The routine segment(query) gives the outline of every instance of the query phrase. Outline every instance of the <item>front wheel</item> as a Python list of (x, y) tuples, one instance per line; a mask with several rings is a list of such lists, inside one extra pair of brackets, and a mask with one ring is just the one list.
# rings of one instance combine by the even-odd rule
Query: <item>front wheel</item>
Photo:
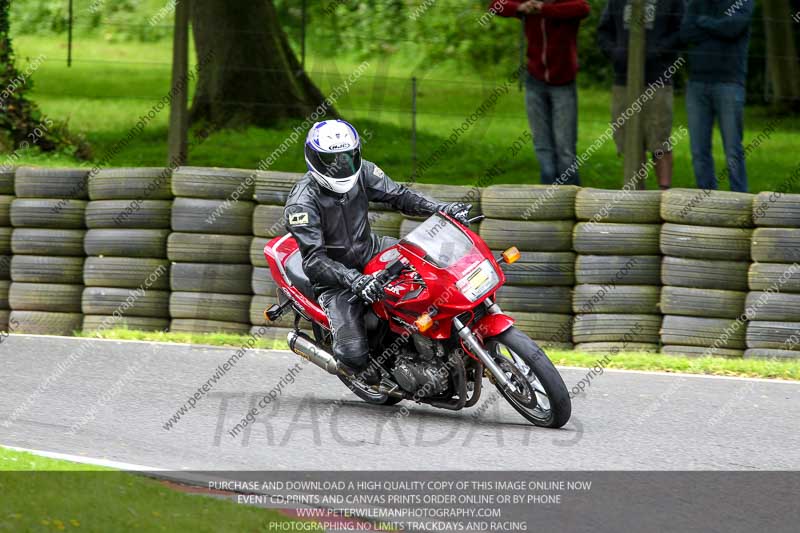
[(536, 426), (555, 428), (562, 427), (571, 417), (571, 402), (568, 391), (559, 373), (542, 349), (533, 340), (517, 329), (512, 327), (498, 335), (485, 340), (486, 349), (506, 374), (515, 389), (509, 392), (497, 383), (498, 390), (513, 407), (520, 414)]

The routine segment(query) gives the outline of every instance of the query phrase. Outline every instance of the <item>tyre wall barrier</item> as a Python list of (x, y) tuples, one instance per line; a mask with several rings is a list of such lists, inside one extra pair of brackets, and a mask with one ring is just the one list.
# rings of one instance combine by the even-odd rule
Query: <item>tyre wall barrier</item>
[(660, 247), (663, 254), (661, 311), (664, 315), (661, 333), (662, 350), (666, 353), (682, 353), (688, 355), (722, 355), (741, 358), (745, 349), (746, 320), (745, 316), (746, 284), (746, 273), (751, 260), (750, 248), (753, 231), (753, 207), (754, 195), (745, 193), (683, 189), (673, 189), (662, 193), (661, 217), (665, 222), (661, 228)]
[(83, 330), (95, 332), (120, 327), (137, 330), (154, 331), (165, 331), (169, 328), (170, 263), (167, 259), (166, 244), (171, 228), (172, 194), (170, 187), (171, 173), (170, 168), (118, 168), (100, 171), (90, 176), (88, 183), (90, 200), (86, 210), (86, 225), (88, 229), (85, 241), (86, 260), (83, 272), (85, 288), (82, 299)]
[(15, 169), (8, 167), (0, 167), (0, 331), (12, 331), (16, 328), (9, 326), (10, 305), (8, 300), (10, 285), (10, 270), (12, 257), (11, 238), (13, 230), (11, 226), (10, 213), (11, 205), (14, 199), (14, 181)]
[[(660, 191), (617, 191), (570, 187), (495, 185), (482, 189), (466, 186), (414, 184), (410, 187), (441, 201), (462, 201), (474, 204), (472, 215), (486, 215), (474, 228), (497, 254), (511, 245), (520, 248), (522, 257), (513, 265), (503, 265), (508, 283), (498, 292), (498, 303), (516, 317), (518, 326), (547, 348), (568, 348), (576, 344), (584, 351), (610, 352), (621, 349), (695, 355), (710, 354), (733, 357), (800, 357), (800, 256), (800, 196), (768, 192), (757, 195), (688, 189)], [(87, 170), (22, 168), (0, 172), (0, 326), (14, 318), (13, 331), (58, 334), (120, 326), (133, 329), (244, 333), (282, 337), (292, 325), (289, 318), (267, 325), (262, 311), (279, 300), (262, 252), (267, 241), (285, 232), (282, 217), (284, 203), (301, 174), (198, 167), (106, 169), (89, 176)], [(370, 223), (377, 234), (402, 237), (419, 225), (421, 218), (403, 217), (382, 204), (371, 205)]]
[(751, 244), (751, 255), (753, 260), (748, 273), (749, 292), (746, 299), (748, 324), (747, 325), (745, 357), (800, 358), (800, 256), (800, 195), (764, 192), (757, 195), (753, 204), (753, 217), (756, 227)]
[[(286, 234), (283, 218), (283, 209), (291, 188), (303, 174), (295, 174), (272, 172), (263, 172), (258, 175), (255, 184), (255, 199), (258, 204), (254, 209), (253, 220), (253, 237), (248, 244), (250, 263), (252, 267), (251, 277), (249, 281), (252, 295), (248, 310), (249, 321), (251, 325), (251, 335), (263, 338), (266, 334), (272, 338), (284, 340), (293, 324), (293, 317), (288, 314), (284, 315), (277, 323), (269, 323), (264, 314), (265, 310), (279, 301), (278, 287), (273, 280), (264, 255), (264, 247), (272, 238)], [(304, 321), (301, 328), (309, 331), (308, 322)]]
[(9, 324), (18, 333), (69, 335), (83, 327), (82, 307), (84, 254), (82, 247), (85, 234), (85, 218), (88, 196), (88, 170), (21, 167), (16, 170), (14, 180), (15, 199), (11, 202), (10, 221), (14, 228), (11, 238), (12, 257), (10, 267), (11, 284), (9, 288), (8, 301), (10, 309)]
[[(180, 167), (172, 173), (172, 190), (175, 197), (172, 213), (172, 231), (168, 256), (172, 264), (170, 279), (171, 294), (169, 301), (170, 330), (189, 333), (219, 332), (241, 334), (248, 334), (251, 328), (250, 311), (252, 296), (251, 284), (253, 268), (249, 260), (249, 247), (256, 218), (254, 196), (256, 173), (252, 170), (193, 167)], [(234, 253), (219, 253), (234, 248)]]
[(576, 262), (576, 285), (572, 302), (575, 319), (573, 335), (578, 348), (590, 352), (600, 352), (630, 350), (653, 352), (658, 351), (661, 317), (658, 307), (660, 295), (660, 254), (658, 244), (660, 228), (660, 191), (614, 191), (584, 188), (576, 196), (576, 215), (579, 221), (574, 228), (573, 246), (578, 255)]
[(506, 267), (507, 285), (498, 290), (497, 303), (516, 318), (518, 327), (545, 348), (571, 349), (573, 340), (573, 317), (572, 301), (575, 278), (575, 258), (573, 243), (573, 232), (575, 225), (575, 199), (579, 188), (571, 186), (562, 187), (494, 185), (482, 190), (481, 201), (482, 210), (485, 217), (478, 230), (479, 234), (498, 255), (510, 246), (516, 246), (522, 252), (518, 262)]

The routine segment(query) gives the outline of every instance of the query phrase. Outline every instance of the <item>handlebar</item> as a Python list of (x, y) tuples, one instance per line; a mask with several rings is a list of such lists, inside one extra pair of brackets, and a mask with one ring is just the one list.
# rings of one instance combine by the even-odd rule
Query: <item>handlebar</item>
[[(407, 267), (398, 259), (397, 259), (383, 270), (377, 273), (375, 277), (381, 284), (383, 290), (402, 273)], [(347, 300), (350, 303), (355, 303), (360, 299), (358, 295), (354, 294)]]

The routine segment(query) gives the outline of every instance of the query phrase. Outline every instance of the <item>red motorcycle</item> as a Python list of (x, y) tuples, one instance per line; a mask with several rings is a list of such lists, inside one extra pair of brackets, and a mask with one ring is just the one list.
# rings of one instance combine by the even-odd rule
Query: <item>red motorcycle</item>
[[(479, 236), (449, 216), (440, 213), (432, 216), (407, 235), (396, 245), (381, 252), (368, 263), (364, 272), (376, 276), (384, 287), (386, 298), (372, 305), (365, 317), (372, 357), (380, 369), (381, 383), (369, 386), (343, 370), (330, 352), (331, 338), (327, 317), (317, 302), (310, 282), (303, 270), (300, 252), (294, 239), (288, 234), (269, 241), (264, 250), (273, 277), (279, 288), (279, 302), (264, 312), (268, 320), (274, 321), (290, 310), (295, 313), (294, 328), (288, 335), (289, 348), (294, 352), (338, 377), (360, 398), (372, 404), (393, 405), (405, 399), (453, 410), (474, 406), (480, 399), (484, 374), (494, 384), (505, 399), (526, 419), (537, 426), (557, 428), (563, 426), (571, 416), (571, 401), (563, 380), (543, 350), (525, 334), (513, 326), (515, 320), (504, 313), (494, 301), (495, 292), (506, 282), (500, 263), (514, 263), (521, 255), (515, 247), (509, 248), (497, 259)], [(300, 331), (301, 320), (310, 321), (314, 339)]]

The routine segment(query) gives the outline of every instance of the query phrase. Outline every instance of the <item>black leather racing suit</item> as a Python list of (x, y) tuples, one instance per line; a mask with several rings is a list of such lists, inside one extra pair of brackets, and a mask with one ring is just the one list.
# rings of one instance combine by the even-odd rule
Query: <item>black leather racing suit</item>
[[(369, 349), (364, 320), (365, 306), (361, 300), (351, 304), (347, 301), (352, 295), (350, 288), (360, 276), (367, 262), (380, 251), (397, 243), (396, 239), (373, 235), (369, 219), (369, 201), (384, 203), (408, 215), (429, 216), (441, 209), (444, 205), (393, 181), (375, 164), (364, 160), (358, 181), (347, 194), (338, 194), (321, 187), (309, 172), (296, 184), (289, 194), (284, 213), (286, 226), (298, 243), (304, 271), (312, 283), (318, 299), (328, 318), (333, 335), (333, 350), (336, 358), (355, 369), (361, 369), (369, 363)], [(372, 218), (381, 216), (380, 212), (374, 212)]]

